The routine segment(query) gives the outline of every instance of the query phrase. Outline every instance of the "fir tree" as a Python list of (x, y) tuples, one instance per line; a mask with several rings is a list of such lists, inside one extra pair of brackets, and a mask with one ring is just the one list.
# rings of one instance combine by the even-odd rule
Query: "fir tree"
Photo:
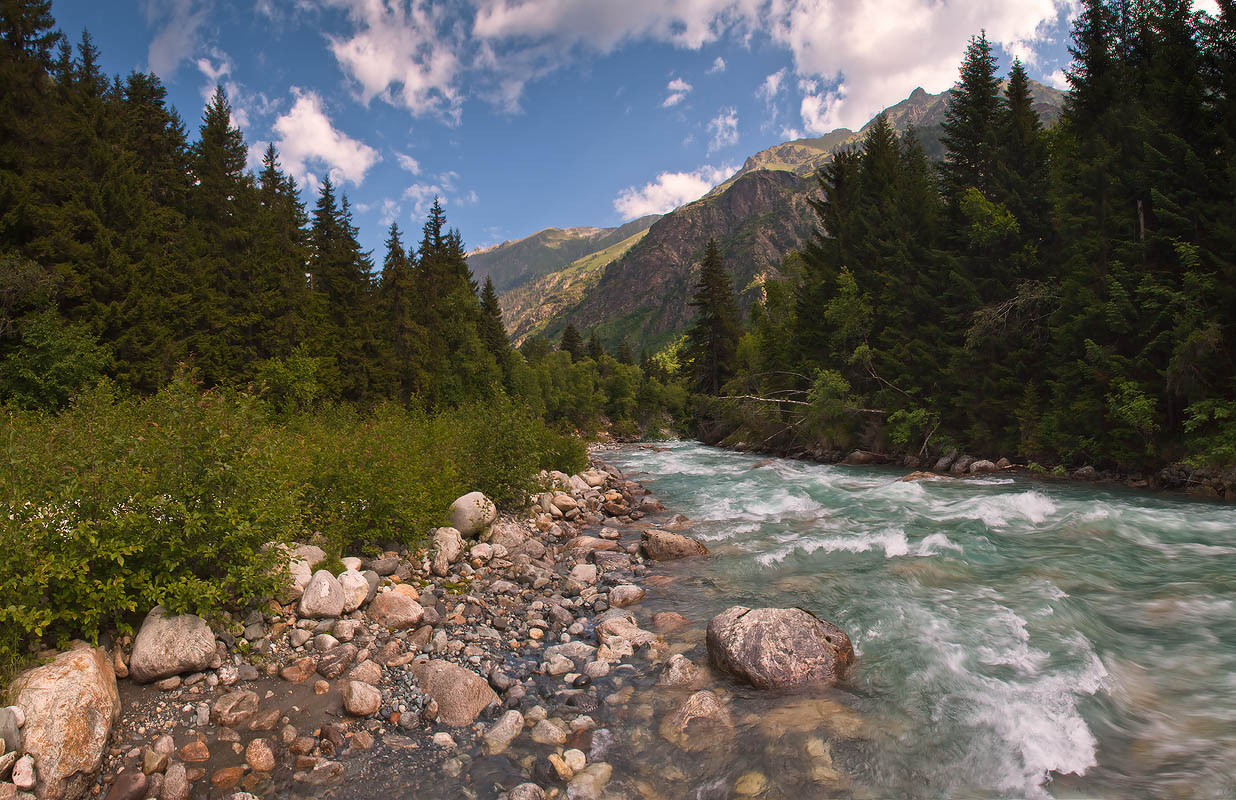
[(587, 351), (588, 357), (597, 362), (600, 362), (601, 357), (605, 355), (605, 350), (599, 338), (595, 329), (591, 331), (587, 346)]
[(706, 246), (700, 269), (699, 280), (690, 304), (697, 314), (687, 333), (686, 355), (691, 369), (693, 386), (701, 393), (719, 395), (723, 384), (732, 376), (738, 343), (742, 333), (741, 317), (734, 294), (732, 281), (725, 268), (715, 239), (710, 239)]
[(998, 147), (999, 81), (996, 75), (996, 61), (984, 32), (970, 40), (962, 66), (959, 82), (951, 92), (944, 122), (941, 141), (948, 151), (941, 166), (945, 196), (954, 207), (960, 203), (961, 195), (970, 187), (976, 188), (990, 199), (994, 190)]
[(579, 361), (585, 356), (585, 349), (583, 341), (576, 327), (569, 322), (563, 331), (559, 346), (559, 351), (569, 353), (571, 357), (572, 361)]

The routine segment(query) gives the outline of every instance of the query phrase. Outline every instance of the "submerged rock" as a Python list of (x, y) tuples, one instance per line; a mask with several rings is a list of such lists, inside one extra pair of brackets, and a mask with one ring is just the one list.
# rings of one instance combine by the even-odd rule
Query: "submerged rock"
[(215, 656), (215, 635), (205, 621), (194, 615), (168, 615), (162, 606), (156, 606), (147, 615), (135, 640), (129, 664), (129, 675), (138, 683), (146, 683), (187, 672), (197, 672), (208, 668)]
[(665, 718), (660, 727), (662, 737), (687, 751), (696, 751), (722, 744), (734, 734), (734, 723), (729, 709), (716, 694), (710, 691), (698, 691), (693, 694), (672, 714)]
[(9, 693), (26, 717), (22, 732), (22, 748), (33, 759), (38, 780), (38, 797), (42, 800), (60, 800), (85, 796), (101, 766), (112, 727), (120, 715), (120, 700), (111, 661), (101, 648), (83, 648), (59, 653), (51, 663), (24, 672), (12, 682)]
[(832, 685), (842, 678), (855, 657), (849, 637), (833, 624), (819, 619), (804, 610), (770, 608), (756, 609), (734, 606), (712, 619), (707, 628), (707, 649), (714, 666), (759, 688), (788, 688), (812, 684)]

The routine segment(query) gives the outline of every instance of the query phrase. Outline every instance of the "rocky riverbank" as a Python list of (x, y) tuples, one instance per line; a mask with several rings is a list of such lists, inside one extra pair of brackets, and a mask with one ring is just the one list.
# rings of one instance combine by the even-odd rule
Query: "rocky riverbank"
[[(709, 727), (733, 730), (725, 698), (704, 689), (705, 670), (671, 648), (661, 634), (689, 628), (688, 620), (672, 612), (655, 613), (642, 628), (635, 612), (649, 589), (675, 579), (649, 573), (652, 564), (707, 554), (706, 546), (680, 532), (690, 521), (671, 515), (638, 484), (598, 460), (580, 475), (546, 474), (547, 486), (522, 516), (499, 518), (491, 502), (476, 493), (459, 498), (451, 510), (451, 526), (435, 531), (429, 549), (344, 559), (340, 573), (317, 569), (326, 555), (311, 543), (290, 550), (288, 595), (216, 630), (192, 615), (169, 617), (153, 608), (135, 637), (99, 649), (83, 644), (20, 676), (10, 688), (11, 708), (0, 711), (5, 754), (0, 759), (0, 799), (100, 796), (112, 800), (277, 797), (387, 797), (392, 773), (417, 797), (602, 798), (615, 774), (606, 754), (621, 735), (600, 726), (613, 709), (627, 706), (640, 676), (689, 693), (665, 713), (660, 736), (691, 752)], [(801, 680), (833, 683), (854, 658), (845, 635), (801, 612), (802, 620), (772, 616), (764, 627), (745, 609), (733, 609), (708, 642), (718, 669), (756, 686), (796, 685)]]
[(1236, 502), (1236, 468), (1194, 467), (1183, 463), (1171, 464), (1157, 470), (1142, 472), (1126, 472), (1100, 469), (1087, 465), (1069, 470), (1060, 465), (1049, 469), (1013, 461), (1004, 456), (979, 457), (952, 450), (929, 457), (908, 453), (893, 453), (859, 449), (847, 451), (820, 447), (784, 446), (774, 442), (755, 445), (720, 435), (720, 430), (700, 436), (702, 443), (732, 450), (827, 464), (900, 466), (916, 474), (963, 476), (1005, 471), (1017, 471), (1046, 479), (1063, 479), (1121, 484), (1129, 488), (1183, 492), (1194, 497)]

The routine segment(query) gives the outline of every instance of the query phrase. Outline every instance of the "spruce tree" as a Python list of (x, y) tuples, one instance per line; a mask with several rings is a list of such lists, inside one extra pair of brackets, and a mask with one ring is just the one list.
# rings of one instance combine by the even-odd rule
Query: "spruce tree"
[(628, 365), (634, 365), (634, 357), (628, 341), (624, 338), (619, 344), (615, 356), (616, 360), (621, 364)]
[(602, 356), (605, 355), (605, 350), (599, 338), (595, 329), (591, 331), (587, 346), (587, 351), (588, 357), (597, 362), (599, 362)]
[(511, 367), (511, 347), (504, 324), (498, 295), (488, 274), (484, 281), (480, 297), (481, 317), (481, 332), (484, 343), (503, 371), (504, 381), (509, 384)]
[(998, 148), (998, 122), (1000, 106), (999, 90), (1000, 84), (996, 74), (996, 61), (984, 32), (971, 39), (962, 65), (958, 84), (950, 93), (941, 140), (947, 151), (941, 167), (945, 196), (953, 206), (957, 205), (966, 189), (974, 187), (990, 199), (994, 188)]
[(703, 394), (719, 395), (724, 384), (733, 374), (738, 343), (742, 333), (741, 315), (736, 302), (732, 281), (725, 268), (715, 239), (708, 239), (700, 268), (699, 280), (690, 304), (696, 311), (696, 315), (687, 332), (686, 353), (695, 390)]
[(581, 337), (576, 327), (569, 322), (563, 331), (559, 345), (559, 351), (569, 353), (573, 361), (581, 361), (585, 354), (585, 348)]

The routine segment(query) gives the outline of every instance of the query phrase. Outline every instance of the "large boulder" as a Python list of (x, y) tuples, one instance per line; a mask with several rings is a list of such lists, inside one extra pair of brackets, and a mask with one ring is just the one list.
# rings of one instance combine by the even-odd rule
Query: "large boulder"
[(343, 613), (348, 613), (356, 610), (362, 606), (369, 598), (371, 586), (369, 580), (359, 571), (348, 569), (338, 575), (339, 583), (344, 595)]
[(400, 630), (414, 627), (420, 623), (424, 616), (424, 608), (416, 601), (404, 594), (393, 591), (385, 591), (376, 595), (368, 609), (368, 616), (374, 621), (392, 630)]
[(460, 727), (471, 725), (490, 704), (498, 702), (498, 697), (483, 677), (458, 665), (446, 661), (432, 660), (425, 662), (414, 662), (412, 668), (422, 690), (437, 702), (440, 721), (447, 726)]
[(10, 697), (26, 716), (22, 732), (23, 748), (35, 761), (38, 783), (34, 792), (40, 800), (71, 800), (85, 796), (102, 764), (112, 727), (119, 717), (121, 706), (111, 660), (101, 648), (82, 648), (60, 653), (50, 663), (24, 672), (13, 681), (9, 690)]
[(136, 682), (145, 683), (187, 672), (196, 672), (208, 668), (215, 656), (215, 635), (206, 622), (197, 616), (188, 614), (169, 616), (162, 606), (156, 606), (146, 616), (135, 639), (129, 663), (129, 674)]
[(979, 460), (972, 463), (969, 467), (970, 474), (978, 474), (995, 472), (998, 469), (995, 463), (989, 460)]
[(835, 685), (855, 659), (852, 645), (847, 635), (831, 623), (821, 620), (804, 610), (771, 608), (751, 609), (735, 605), (712, 619), (708, 625), (706, 639), (710, 659), (716, 667), (759, 688), (787, 688), (812, 684)]
[(300, 599), (299, 608), (300, 616), (311, 618), (325, 618), (338, 617), (343, 613), (346, 602), (346, 594), (338, 579), (327, 570), (318, 570), (313, 575)]
[(497, 515), (497, 509), (493, 502), (480, 492), (471, 492), (460, 497), (453, 502), (449, 511), (450, 526), (456, 529), (463, 537), (474, 538), (495, 522)]
[(658, 561), (674, 560), (699, 555), (705, 555), (709, 553), (707, 547), (695, 539), (679, 534), (661, 530), (649, 529), (642, 533), (641, 549), (646, 557)]

